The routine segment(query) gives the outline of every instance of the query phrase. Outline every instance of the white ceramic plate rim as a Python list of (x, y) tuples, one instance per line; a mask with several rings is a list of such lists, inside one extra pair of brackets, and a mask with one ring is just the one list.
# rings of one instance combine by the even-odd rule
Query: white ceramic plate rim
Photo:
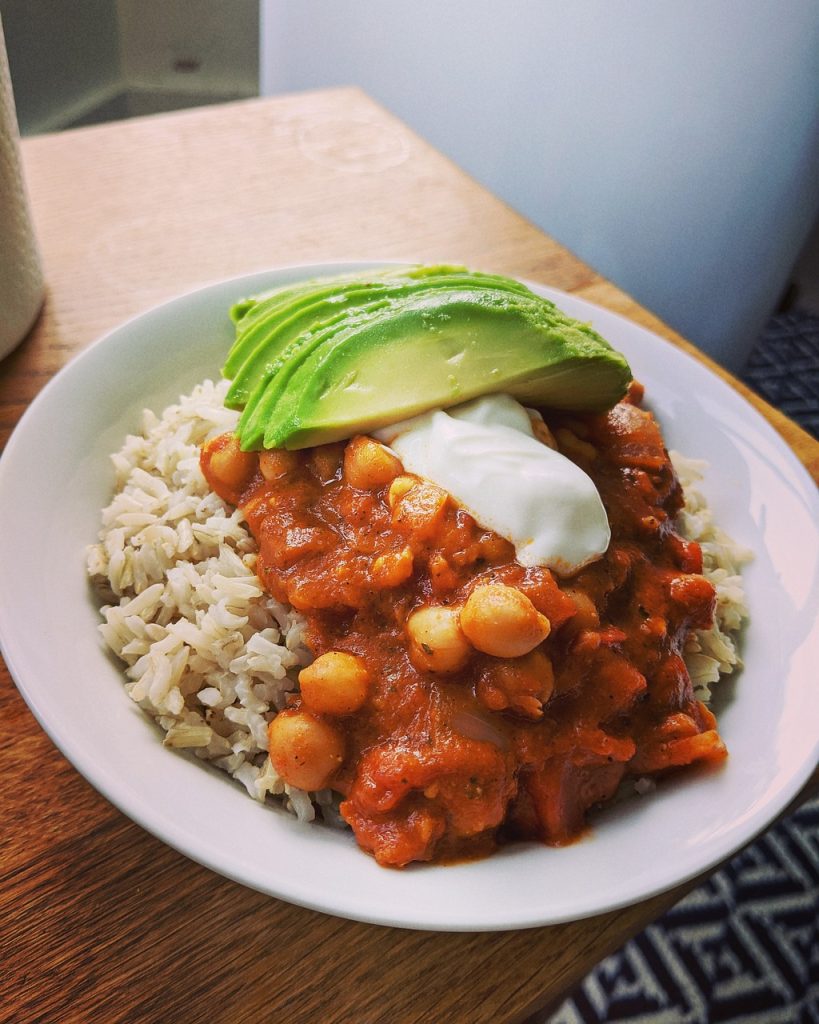
[[(298, 823), (278, 811), (257, 805), (223, 774), (161, 746), (159, 734), (123, 694), (120, 669), (106, 656), (96, 636), (97, 614), (83, 580), (83, 545), (93, 541), (111, 483), (106, 457), (137, 424), (141, 406), (162, 407), (199, 380), (215, 375), (231, 335), (225, 312), (232, 301), (287, 281), (385, 264), (359, 261), (273, 269), (200, 288), (130, 320), (84, 351), (47, 385), (20, 421), (0, 461), (0, 636), (8, 667), (25, 699), (54, 742), (85, 777), (127, 815), (180, 852), (230, 878), (290, 902), (345, 917), (386, 925), (441, 930), (486, 930), (528, 927), (576, 919), (633, 903), (706, 871), (748, 842), (782, 811), (808, 778), (819, 755), (812, 673), (817, 654), (816, 608), (819, 591), (818, 501), (812, 480), (781, 438), (743, 398), (695, 360), (640, 326), (572, 295), (531, 284), (572, 315), (588, 320), (627, 354), (663, 424), (669, 446), (709, 458), (714, 469), (705, 486), (721, 524), (757, 552), (746, 578), (755, 619), (744, 640), (745, 668), (719, 721), (732, 753), (725, 770), (668, 781), (657, 794), (608, 809), (596, 819), (588, 836), (567, 849), (517, 844), (486, 860), (444, 867), (416, 866), (402, 872), (383, 870), (356, 849), (349, 835)], [(90, 689), (94, 707), (78, 715), (76, 695)], [(23, 492), (37, 498), (28, 509), (14, 498)], [(210, 353), (200, 366), (194, 354)]]

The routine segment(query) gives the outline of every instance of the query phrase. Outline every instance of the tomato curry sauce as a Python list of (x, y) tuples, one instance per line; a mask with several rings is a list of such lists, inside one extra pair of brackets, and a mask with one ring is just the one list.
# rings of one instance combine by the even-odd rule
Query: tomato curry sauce
[(225, 434), (204, 446), (201, 463), (209, 485), (226, 501), (240, 506), (259, 545), (257, 573), (270, 593), (305, 616), (307, 644), (317, 659), (270, 727), (270, 758), (284, 780), (307, 789), (331, 788), (342, 795), (340, 810), (362, 847), (387, 866), (484, 854), (510, 838), (536, 838), (551, 844), (564, 844), (581, 833), (588, 809), (612, 797), (625, 777), (644, 777), (697, 762), (719, 762), (726, 754), (711, 712), (695, 698), (681, 652), (690, 630), (711, 625), (716, 595), (702, 573), (701, 549), (675, 532), (673, 518), (682, 506), (681, 490), (653, 416), (639, 407), (641, 389), (634, 384), (628, 397), (605, 415), (549, 416), (545, 438), (592, 476), (609, 517), (613, 537), (605, 555), (567, 579), (517, 563), (512, 544), (480, 526), (443, 491), (427, 480), (405, 474), (396, 458), (366, 437), (296, 452), (241, 453), (234, 437)]

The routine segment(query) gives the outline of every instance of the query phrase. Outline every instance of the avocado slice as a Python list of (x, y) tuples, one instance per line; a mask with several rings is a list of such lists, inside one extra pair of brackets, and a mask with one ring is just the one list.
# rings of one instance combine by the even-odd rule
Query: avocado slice
[(624, 394), (632, 376), (626, 360), (590, 328), (562, 314), (553, 304), (531, 293), (522, 294), (489, 287), (476, 287), (464, 280), (459, 287), (421, 291), (364, 321), (327, 334), (294, 365), (276, 402), (266, 406), (267, 424), (263, 437), (264, 447), (300, 448), (349, 437), (435, 408), (451, 406), (486, 393), (505, 392), (533, 404), (576, 410), (601, 410), (613, 406)]
[(383, 282), (387, 284), (396, 280), (420, 279), (456, 273), (469, 274), (467, 268), (457, 265), (417, 265), (413, 266), (388, 266), (365, 277), (359, 272), (311, 280), (281, 287), (263, 295), (242, 300), (231, 307), (230, 316), (236, 327), (236, 339), (228, 354), (222, 373), (235, 383), (238, 372), (255, 345), (264, 340), (267, 329), (297, 303), (322, 296), (330, 297), (337, 303), (342, 302), (348, 288), (364, 289), (370, 281), (374, 287)]
[(627, 362), (590, 327), (563, 314), (556, 306), (513, 279), (471, 271), (456, 265), (385, 267), (367, 274), (350, 274), (298, 283), (235, 304), (231, 311), (237, 334), (222, 373), (233, 380), (225, 404), (243, 410), (237, 432), (243, 448), (268, 447), (300, 448), (344, 438), (438, 407), (447, 407), (490, 392), (505, 392), (532, 404), (572, 410), (603, 410), (620, 400), (632, 378)]
[(419, 268), (418, 276), (359, 282), (340, 291), (335, 287), (317, 290), (287, 306), (285, 312), (295, 308), (294, 315), (282, 321), (281, 314), (261, 322), (261, 338), (238, 371), (225, 402), (229, 407), (245, 406), (237, 431), (244, 450), (260, 446), (271, 417), (282, 419), (293, 395), (289, 390), (289, 382), (301, 362), (330, 339), (336, 341), (371, 323), (373, 317), (386, 320), (393, 315), (398, 303), (416, 294), (430, 294), (441, 289), (463, 288), (466, 284), (473, 289), (493, 287), (521, 295), (530, 294), (525, 287), (507, 278), (472, 273), (460, 267)]
[(346, 286), (341, 292), (336, 284), (323, 290), (313, 289), (306, 290), (288, 299), (276, 300), (239, 334), (223, 369), (223, 374), (231, 378), (231, 384), (224, 403), (230, 408), (242, 409), (263, 378), (268, 380), (278, 358), (292, 340), (341, 318), (347, 308), (360, 302), (365, 294), (370, 295), (388, 287), (385, 283), (367, 281)]
[(257, 302), (254, 309), (252, 299), (235, 305), (231, 310), (231, 317), (237, 317), (237, 336), (222, 371), (232, 381), (225, 402), (229, 408), (243, 409), (263, 377), (270, 377), (275, 362), (292, 339), (320, 328), (331, 319), (337, 322), (339, 313), (377, 298), (381, 294), (398, 290), (426, 279), (469, 274), (466, 268), (446, 265), (387, 269), (365, 279), (359, 274), (315, 281), (299, 287), (279, 290)]
[(260, 447), (271, 416), (302, 353), (320, 345), (326, 340), (337, 335), (352, 322), (360, 325), (368, 322), (372, 317), (389, 308), (389, 299), (379, 298), (356, 308), (354, 321), (347, 310), (292, 339), (286, 347), (268, 364), (248, 398), (238, 424), (237, 432), (243, 449), (248, 450)]
[(233, 305), (230, 310), (230, 317), (236, 327), (236, 337), (221, 371), (226, 378), (234, 380), (237, 371), (260, 336), (264, 338), (264, 324), (273, 322), (291, 305), (323, 288), (329, 293), (341, 293), (346, 285), (362, 281), (361, 274), (350, 274), (318, 280), (304, 281), (282, 287), (256, 297), (245, 299)]

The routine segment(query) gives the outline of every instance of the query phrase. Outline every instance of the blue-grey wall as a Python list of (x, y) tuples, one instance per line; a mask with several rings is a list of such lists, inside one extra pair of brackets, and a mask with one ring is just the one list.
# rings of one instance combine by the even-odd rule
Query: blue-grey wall
[(262, 0), (262, 92), (270, 93), (337, 84), (359, 84), (467, 170), (696, 343), (730, 365), (739, 366), (786, 283), (790, 269), (819, 209), (819, 4), (814, 0), (581, 0), (298, 0)]

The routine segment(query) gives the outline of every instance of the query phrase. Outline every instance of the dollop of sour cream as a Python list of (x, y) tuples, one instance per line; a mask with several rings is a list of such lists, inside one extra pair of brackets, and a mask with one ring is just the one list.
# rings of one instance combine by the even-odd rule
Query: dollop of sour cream
[(610, 527), (604, 507), (592, 479), (573, 462), (536, 439), (528, 412), (509, 395), (491, 395), (445, 410), (436, 410), (384, 428), (374, 435), (396, 453), (407, 472), (422, 476), (446, 490), (481, 525), (514, 543), (518, 560), (525, 566), (546, 566), (557, 574), (568, 577), (606, 552), (610, 539)]

